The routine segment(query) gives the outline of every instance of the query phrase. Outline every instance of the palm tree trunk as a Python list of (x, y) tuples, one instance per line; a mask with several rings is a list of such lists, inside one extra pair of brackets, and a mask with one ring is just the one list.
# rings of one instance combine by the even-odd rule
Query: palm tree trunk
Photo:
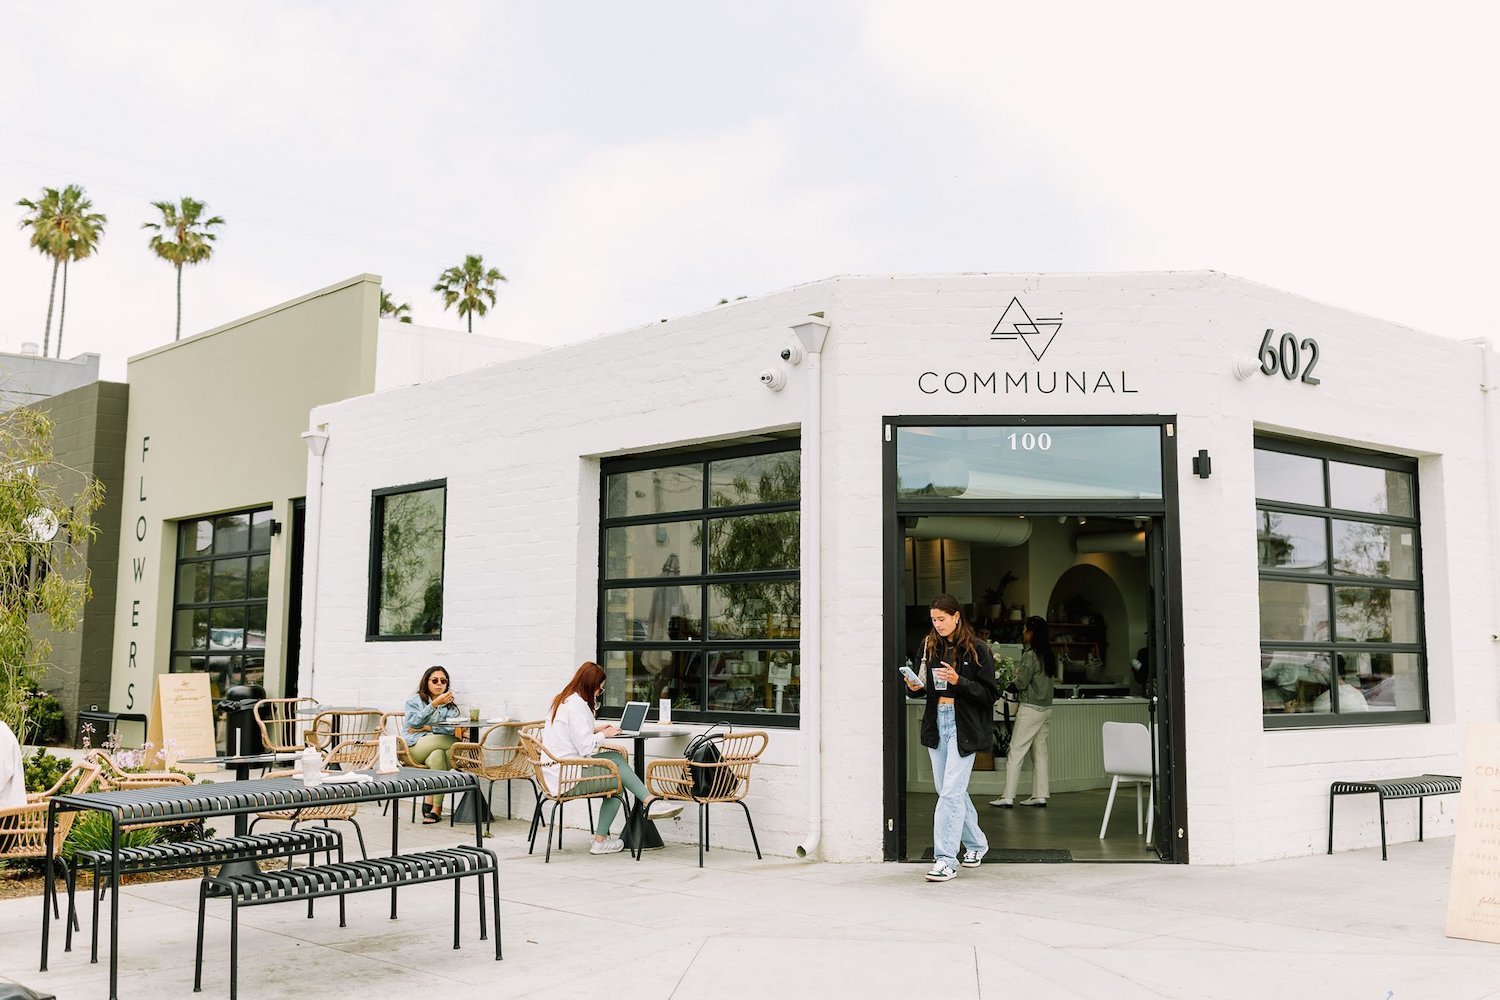
[(177, 277), (176, 298), (177, 304), (176, 331), (174, 337), (174, 341), (180, 339), (182, 297), (181, 299), (182, 276), (182, 266), (180, 262), (176, 266)]
[(64, 257), (62, 269), (63, 274), (62, 291), (59, 314), (59, 336), (56, 356), (60, 359), (62, 352), (63, 337), (65, 318), (69, 259)]
[(42, 357), (47, 357), (50, 344), (50, 326), (56, 294), (58, 268), (61, 262), (58, 258), (54, 258), (54, 267), (52, 275), (51, 288), (49, 294), (49, 304), (44, 335), (44, 339)]
[(471, 310), (467, 317), (467, 332), (472, 335), (472, 318), (473, 314)]

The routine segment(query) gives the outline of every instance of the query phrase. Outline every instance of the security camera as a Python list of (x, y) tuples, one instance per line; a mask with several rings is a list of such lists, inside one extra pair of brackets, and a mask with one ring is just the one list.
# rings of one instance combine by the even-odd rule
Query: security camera
[(792, 365), (796, 365), (800, 364), (804, 357), (804, 352), (802, 346), (798, 343), (794, 342), (780, 351), (780, 356), (783, 361)]
[(778, 367), (765, 369), (760, 373), (759, 378), (762, 384), (773, 391), (779, 391), (783, 389), (786, 383), (786, 374), (784, 370)]

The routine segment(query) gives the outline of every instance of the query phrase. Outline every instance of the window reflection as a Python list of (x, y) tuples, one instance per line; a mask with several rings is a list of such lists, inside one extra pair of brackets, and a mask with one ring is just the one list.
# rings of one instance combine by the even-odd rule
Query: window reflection
[(897, 429), (897, 491), (902, 497), (949, 497), (969, 499), (1042, 498), (1161, 498), (1161, 429), (1156, 426), (1048, 426), (1028, 427), (1006, 426), (902, 427)]
[(1277, 568), (1288, 571), (1326, 572), (1327, 562), (1326, 522), (1321, 518), (1261, 510), (1256, 512), (1257, 540), (1260, 566), (1264, 568)]
[(1254, 451), (1256, 495), (1259, 499), (1316, 506), (1324, 506), (1323, 461), (1312, 457), (1261, 449)]
[(443, 569), (445, 526), (445, 485), (401, 492), (377, 494), (374, 512), (377, 533), (376, 574), (372, 583), (374, 606), (368, 634), (381, 637), (440, 636), (443, 605)]
[(1331, 507), (1404, 517), (1412, 517), (1412, 476), (1400, 471), (1333, 461), (1329, 463)]
[(1414, 542), (1415, 532), (1410, 527), (1341, 520), (1333, 520), (1334, 568), (1338, 574), (1405, 580), (1414, 580), (1416, 571)]

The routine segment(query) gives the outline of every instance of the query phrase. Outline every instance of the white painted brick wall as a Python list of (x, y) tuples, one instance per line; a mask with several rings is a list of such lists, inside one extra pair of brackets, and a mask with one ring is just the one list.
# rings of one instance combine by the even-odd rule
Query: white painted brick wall
[[(842, 278), (808, 285), (435, 382), (322, 407), (311, 418), (328, 426), (318, 580), (304, 613), (316, 614), (315, 689), (319, 698), (399, 705), (430, 661), (448, 665), (459, 691), (536, 716), (578, 661), (594, 655), (599, 457), (725, 439), (802, 424), (807, 368), (792, 369), (784, 392), (767, 392), (756, 380), (791, 336), (787, 325), (816, 310), (833, 323), (824, 359), (823, 671), (823, 854), (841, 862), (880, 858), (882, 830), (882, 416), (925, 414), (1169, 414), (1177, 417), (1188, 791), (1194, 862), (1235, 863), (1324, 849), (1330, 780), (1456, 769), (1464, 722), (1495, 720), (1499, 698), (1492, 573), (1496, 528), (1488, 522), (1478, 350), (1209, 272), (1111, 275), (971, 275)], [(1261, 720), (1252, 436), (1257, 428), (1419, 456), (1432, 725), (1266, 733)], [(364, 642), (370, 495), (375, 488), (444, 477), (449, 484), (444, 638), (428, 643)], [(1132, 394), (923, 395), (915, 384), (921, 371), (986, 372), (1018, 367), (1020, 345), (992, 342), (987, 335), (1013, 295), (1037, 315), (1064, 315), (1064, 325), (1042, 368), (1125, 371)], [(807, 830), (801, 732), (776, 731), (752, 804), (763, 850), (788, 855)], [(1267, 327), (1319, 339), (1319, 387), (1259, 376), (1234, 380), (1230, 361), (1253, 353)], [(1339, 845), (1378, 843), (1371, 804), (1340, 802)], [(726, 811), (715, 823), (715, 843), (748, 848), (742, 823)], [(1415, 837), (1415, 813), (1391, 808), (1391, 841)], [(1429, 834), (1451, 830), (1452, 801), (1429, 807)], [(1211, 480), (1193, 477), (1189, 457), (1204, 447), (1214, 456)], [(690, 817), (663, 830), (668, 839), (694, 840)]]

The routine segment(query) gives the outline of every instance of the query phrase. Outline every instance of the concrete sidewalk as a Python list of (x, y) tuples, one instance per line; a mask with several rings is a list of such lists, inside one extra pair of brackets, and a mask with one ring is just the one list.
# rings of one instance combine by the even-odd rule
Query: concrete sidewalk
[[(320, 903), (316, 920), (296, 905), (251, 908), (242, 914), (241, 996), (469, 996), (468, 986), (487, 988), (480, 996), (659, 998), (927, 997), (964, 998), (1328, 997), (1379, 1000), (1500, 998), (1500, 945), (1446, 939), (1443, 931), (1452, 840), (1398, 844), (1383, 864), (1376, 848), (1230, 868), (1129, 864), (985, 865), (943, 885), (923, 881), (924, 865), (834, 865), (713, 850), (700, 871), (695, 847), (673, 846), (644, 855), (588, 856), (586, 833), (570, 828), (550, 864), (526, 853), (524, 821), (496, 821), (489, 846), (500, 855), (504, 962), (477, 938), (473, 881), (466, 882), (462, 950), (451, 949), (452, 893), (446, 884), (403, 889), (399, 920), (389, 922), (387, 893), (349, 896), (349, 927), (339, 929), (333, 900)], [(131, 887), (122, 893), (121, 998), (191, 998), (197, 879)], [(55, 933), (49, 973), (38, 973), (40, 899), (0, 901), (0, 981), (12, 980), (66, 999), (107, 996), (107, 965), (88, 962), (86, 909), (83, 944), (64, 954)], [(227, 904), (211, 903), (203, 996), (227, 996)], [(402, 850), (472, 841), (472, 829), (414, 826), (403, 813)], [(361, 820), (373, 854), (385, 853), (391, 824), (366, 806)]]

